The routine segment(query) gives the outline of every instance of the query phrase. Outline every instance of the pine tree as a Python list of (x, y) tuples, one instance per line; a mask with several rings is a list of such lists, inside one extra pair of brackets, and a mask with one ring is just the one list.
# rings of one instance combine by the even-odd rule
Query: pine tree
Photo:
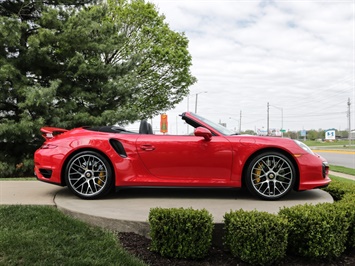
[(164, 16), (158, 14), (154, 5), (140, 0), (110, 0), (100, 4), (87, 0), (56, 0), (46, 1), (24, 0), (0, 1), (0, 177), (30, 174), (33, 168), (33, 152), (43, 143), (38, 130), (44, 125), (69, 128), (86, 125), (90, 126), (132, 122), (138, 119), (151, 117), (176, 105), (188, 92), (188, 87), (196, 81), (190, 72), (191, 57), (187, 50), (188, 40), (183, 34), (172, 31), (164, 21)]

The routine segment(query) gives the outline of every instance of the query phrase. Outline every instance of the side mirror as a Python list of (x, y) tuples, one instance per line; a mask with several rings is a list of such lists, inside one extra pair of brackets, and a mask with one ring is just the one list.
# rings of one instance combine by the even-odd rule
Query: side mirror
[(206, 141), (210, 141), (212, 137), (212, 135), (211, 131), (203, 127), (197, 127), (194, 132), (194, 135), (197, 136), (203, 137)]

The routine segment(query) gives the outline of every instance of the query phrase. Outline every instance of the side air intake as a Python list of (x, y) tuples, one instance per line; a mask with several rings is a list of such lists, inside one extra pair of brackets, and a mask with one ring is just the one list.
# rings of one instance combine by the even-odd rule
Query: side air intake
[(109, 141), (112, 147), (117, 153), (117, 154), (123, 158), (126, 158), (127, 156), (127, 155), (123, 146), (122, 143), (115, 139), (110, 139)]

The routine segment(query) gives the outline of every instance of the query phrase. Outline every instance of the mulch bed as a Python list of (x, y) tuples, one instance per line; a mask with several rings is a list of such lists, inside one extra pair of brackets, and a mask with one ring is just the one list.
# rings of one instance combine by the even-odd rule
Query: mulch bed
[[(133, 233), (118, 233), (118, 237), (121, 244), (127, 252), (137, 257), (149, 265), (154, 266), (162, 266), (166, 265), (173, 266), (243, 266), (251, 265), (233, 257), (227, 252), (221, 248), (212, 246), (207, 257), (203, 259), (197, 260), (175, 259), (162, 257), (157, 253), (149, 251), (151, 240), (143, 236)], [(288, 256), (281, 261), (278, 265), (283, 266), (297, 266), (295, 265), (304, 266), (336, 266), (355, 265), (355, 249), (342, 255), (341, 257), (331, 261), (311, 261), (308, 259), (300, 257)]]

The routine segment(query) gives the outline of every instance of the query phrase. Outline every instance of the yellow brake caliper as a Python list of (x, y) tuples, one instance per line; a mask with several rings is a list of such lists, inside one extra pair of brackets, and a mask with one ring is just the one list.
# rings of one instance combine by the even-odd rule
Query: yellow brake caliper
[(254, 169), (254, 175), (256, 176), (255, 181), (255, 183), (259, 183), (261, 180), (260, 176), (261, 176), (262, 167), (262, 163), (260, 162), (259, 161), (258, 167)]
[(103, 172), (102, 170), (99, 174), (99, 180), (98, 178), (97, 184), (101, 186), (105, 180), (106, 179), (105, 174), (104, 170)]

